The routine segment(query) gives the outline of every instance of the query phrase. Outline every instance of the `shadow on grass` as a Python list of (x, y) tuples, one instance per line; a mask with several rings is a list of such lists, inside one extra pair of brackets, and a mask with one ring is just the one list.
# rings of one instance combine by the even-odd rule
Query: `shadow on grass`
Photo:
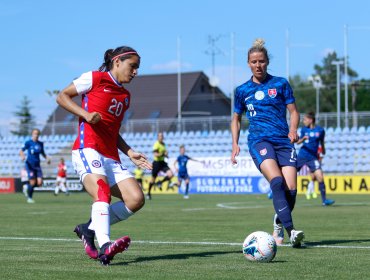
[(337, 245), (349, 243), (351, 244), (355, 244), (370, 243), (370, 239), (361, 239), (357, 240), (326, 240), (314, 242), (305, 242), (305, 245), (309, 247), (319, 246), (332, 245)]
[(131, 263), (137, 263), (153, 261), (162, 260), (183, 260), (191, 258), (206, 258), (213, 257), (217, 255), (234, 254), (242, 254), (241, 250), (232, 251), (218, 251), (202, 252), (198, 253), (176, 254), (172, 254), (155, 256), (141, 257), (136, 258), (135, 260), (123, 262), (113, 263), (110, 265), (127, 265)]

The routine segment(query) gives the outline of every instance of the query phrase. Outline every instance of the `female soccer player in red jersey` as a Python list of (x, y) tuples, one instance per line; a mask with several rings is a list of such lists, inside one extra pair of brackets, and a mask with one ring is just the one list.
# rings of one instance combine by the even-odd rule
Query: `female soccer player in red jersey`
[[(118, 150), (122, 151), (136, 165), (145, 169), (152, 169), (152, 166), (145, 155), (134, 151), (118, 133), (125, 113), (129, 107), (131, 94), (124, 88), (124, 83), (129, 83), (137, 74), (140, 63), (140, 57), (134, 49), (125, 46), (114, 49), (109, 49), (105, 52), (104, 61), (98, 71), (91, 71), (83, 74), (59, 93), (56, 102), (65, 109), (79, 117), (79, 133), (73, 147), (72, 156), (73, 165), (87, 191), (93, 200), (91, 215), (91, 220), (87, 223), (76, 226), (75, 231), (84, 244), (86, 253), (93, 259), (99, 258), (102, 264), (108, 265), (115, 255), (126, 250), (130, 243), (130, 239), (127, 235), (111, 242), (110, 238), (110, 225), (126, 219), (142, 208), (145, 202), (143, 192), (134, 177), (120, 161)], [(82, 107), (78, 106), (72, 99), (78, 95), (82, 97)], [(110, 205), (111, 195), (121, 200)], [(94, 242), (95, 235), (100, 248), (99, 253), (96, 248)]]

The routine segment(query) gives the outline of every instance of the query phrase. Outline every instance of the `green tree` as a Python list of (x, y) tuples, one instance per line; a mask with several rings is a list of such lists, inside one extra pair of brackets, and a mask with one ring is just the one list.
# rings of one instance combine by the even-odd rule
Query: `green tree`
[[(333, 65), (332, 62), (340, 60), (342, 61), (345, 59), (338, 57), (336, 52), (331, 52), (333, 53), (329, 53), (326, 57), (324, 57), (322, 61), (322, 65), (315, 64), (314, 67), (315, 72), (314, 75), (316, 75), (320, 76), (322, 81), (325, 88), (330, 89), (334, 89), (336, 88), (337, 78), (337, 74), (336, 65)], [(354, 79), (358, 77), (358, 73), (349, 67), (348, 68), (348, 76), (349, 82), (353, 81)], [(343, 64), (341, 65), (340, 66), (340, 72), (342, 78), (344, 75), (344, 64)]]
[(18, 110), (14, 113), (18, 120), (18, 123), (14, 124), (13, 122), (13, 124), (16, 128), (16, 130), (12, 130), (11, 133), (15, 135), (22, 136), (29, 135), (34, 127), (35, 124), (34, 117), (31, 112), (31, 107), (32, 109), (31, 102), (26, 95), (25, 95), (21, 101), (19, 106), (17, 106)]
[[(314, 74), (311, 76), (320, 76), (322, 82), (322, 86), (320, 89), (320, 112), (336, 112), (337, 96), (336, 90), (337, 80), (337, 74), (336, 65), (331, 64), (333, 61), (342, 60), (344, 59), (339, 57), (336, 52), (332, 52), (322, 59), (322, 64), (314, 64)], [(316, 90), (313, 85), (313, 83), (298, 76), (294, 76), (289, 80), (294, 90), (298, 109), (301, 112), (316, 111)], [(352, 69), (353, 68), (348, 67), (348, 79), (351, 84), (354, 83), (358, 86), (355, 87), (356, 99), (356, 111), (366, 110), (370, 110), (370, 103), (365, 101), (369, 98), (370, 90), (369, 88), (370, 82), (369, 80), (354, 81), (358, 76), (357, 72)], [(341, 82), (341, 111), (344, 111), (344, 86)], [(340, 71), (341, 77), (344, 77), (344, 65), (340, 65)], [(349, 110), (352, 110), (354, 102), (349, 101)], [(353, 91), (349, 84), (349, 99), (351, 99), (351, 95)]]

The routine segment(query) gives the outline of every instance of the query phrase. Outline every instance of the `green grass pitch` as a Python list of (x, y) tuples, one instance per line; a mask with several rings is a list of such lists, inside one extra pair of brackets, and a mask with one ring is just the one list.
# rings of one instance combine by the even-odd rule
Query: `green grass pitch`
[(246, 260), (241, 252), (242, 241), (250, 233), (257, 230), (272, 232), (273, 203), (264, 196), (252, 195), (192, 195), (188, 201), (179, 195), (153, 195), (153, 201), (147, 201), (143, 209), (128, 220), (110, 227), (112, 239), (128, 234), (133, 239), (129, 250), (116, 256), (109, 267), (105, 267), (85, 255), (82, 244), (73, 231), (75, 225), (89, 219), (90, 199), (86, 193), (73, 193), (69, 196), (60, 195), (56, 198), (50, 193), (34, 193), (35, 204), (27, 204), (22, 194), (0, 195), (0, 249), (0, 279), (129, 279), (311, 279), (370, 279), (369, 261), (370, 257), (370, 219), (369, 215), (370, 195), (330, 195), (337, 203), (332, 207), (321, 207), (320, 198), (307, 200), (302, 195), (298, 196), (296, 207), (293, 213), (296, 228), (304, 230), (306, 236), (304, 249), (293, 249), (287, 245), (279, 247), (275, 259), (270, 263), (253, 263)]

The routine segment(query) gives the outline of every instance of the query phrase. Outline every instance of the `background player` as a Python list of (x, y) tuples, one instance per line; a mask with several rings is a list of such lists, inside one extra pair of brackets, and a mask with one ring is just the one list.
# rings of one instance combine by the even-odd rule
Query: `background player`
[(59, 189), (61, 189), (66, 195), (70, 195), (69, 194), (66, 182), (67, 172), (67, 166), (65, 165), (64, 158), (61, 158), (59, 164), (58, 164), (56, 181), (56, 185), (54, 193), (54, 195), (58, 195), (59, 193)]
[[(314, 174), (310, 172), (309, 173), (309, 174), (311, 178), (310, 182), (308, 184), (306, 193), (306, 197), (308, 200), (312, 198), (316, 199), (317, 198), (317, 194), (315, 191), (315, 184), (316, 178)], [(324, 154), (323, 156), (323, 151), (321, 145), (319, 145), (317, 153), (318, 159), (321, 165)]]
[(326, 198), (326, 189), (324, 181), (324, 178), (317, 152), (320, 144), (322, 148), (322, 153), (325, 154), (325, 145), (324, 141), (325, 137), (325, 133), (324, 129), (319, 126), (315, 124), (315, 114), (312, 112), (310, 112), (305, 115), (303, 119), (304, 127), (301, 129), (300, 138), (297, 143), (298, 144), (304, 143), (300, 149), (297, 160), (297, 164), (298, 172), (302, 166), (306, 164), (310, 170), (311, 173), (313, 173), (319, 184), (319, 189), (321, 194), (322, 202), (322, 206), (328, 206), (334, 204), (336, 201)]
[[(32, 132), (31, 139), (25, 142), (24, 146), (22, 148), (19, 153), (22, 161), (25, 161), (25, 167), (27, 171), (29, 181), (27, 195), (28, 193), (27, 202), (30, 203), (34, 203), (33, 197), (34, 187), (38, 186), (42, 186), (43, 182), (43, 175), (40, 163), (40, 155), (42, 155), (46, 160), (49, 165), (50, 163), (50, 158), (45, 154), (43, 142), (39, 141), (40, 131), (39, 129), (33, 129)], [(27, 158), (24, 152), (27, 151)]]
[(189, 198), (188, 194), (189, 190), (189, 185), (190, 179), (188, 174), (187, 167), (188, 160), (192, 160), (198, 162), (200, 162), (198, 160), (188, 157), (190, 156), (185, 155), (185, 146), (181, 144), (180, 149), (180, 154), (177, 158), (174, 163), (174, 168), (178, 174), (178, 186), (180, 189), (183, 179), (185, 182), (186, 187), (185, 190), (184, 199), (188, 199)]
[[(110, 225), (125, 220), (142, 208), (145, 202), (143, 193), (140, 186), (125, 166), (121, 164), (118, 150), (127, 155), (134, 164), (143, 168), (152, 169), (151, 165), (143, 154), (134, 151), (119, 134), (120, 127), (125, 113), (129, 109), (131, 95), (124, 87), (124, 83), (129, 83), (137, 74), (140, 63), (140, 57), (134, 49), (125, 46), (114, 49), (108, 49), (104, 55), (104, 62), (98, 71), (91, 71), (83, 74), (58, 94), (57, 101), (60, 106), (79, 117), (79, 132), (72, 151), (72, 162), (86, 190), (93, 199), (91, 214), (91, 220), (87, 223), (76, 226), (75, 231), (78, 236), (83, 242), (87, 254), (92, 258), (99, 258), (102, 264), (108, 265), (115, 255), (126, 250), (130, 243), (130, 238), (125, 235), (112, 243), (110, 239)], [(78, 106), (72, 99), (78, 95), (82, 97), (82, 107)], [(110, 205), (112, 195), (121, 200)], [(94, 242), (95, 235), (100, 248), (100, 253), (96, 248)]]
[(150, 180), (149, 187), (147, 195), (147, 199), (151, 200), (151, 191), (159, 172), (161, 171), (166, 173), (166, 175), (162, 180), (157, 182), (156, 184), (162, 189), (162, 185), (165, 181), (169, 181), (173, 176), (173, 173), (165, 160), (168, 156), (168, 152), (166, 146), (164, 142), (164, 137), (162, 132), (159, 132), (157, 136), (157, 141), (154, 143), (153, 148), (153, 153), (154, 157), (153, 164), (152, 175)]
[[(269, 56), (263, 40), (257, 39), (248, 52), (248, 63), (253, 75), (250, 80), (236, 88), (234, 112), (231, 124), (232, 140), (232, 149), (231, 160), (233, 164), (237, 163), (236, 157), (241, 152), (238, 144), (241, 125), (242, 115), (245, 111), (249, 121), (249, 130), (248, 141), (249, 151), (257, 167), (268, 181), (273, 193), (273, 203), (276, 213), (274, 217), (274, 237), (280, 245), (283, 241), (284, 226), (288, 233), (292, 247), (299, 247), (304, 236), (303, 231), (295, 230), (291, 214), (295, 204), (297, 189), (296, 155), (293, 143), (298, 140), (297, 130), (299, 121), (299, 114), (296, 107), (292, 89), (286, 79), (272, 76), (267, 73), (267, 67), (269, 63)], [(290, 129), (288, 125), (286, 119), (286, 108), (290, 114)]]
[(21, 170), (20, 175), (22, 185), (22, 189), (24, 194), (27, 199), (28, 197), (28, 186), (29, 184), (28, 173), (25, 167), (24, 166)]
[(133, 172), (134, 174), (135, 179), (136, 179), (140, 186), (143, 191), (144, 191), (143, 185), (144, 171), (142, 168), (138, 167), (136, 167)]

